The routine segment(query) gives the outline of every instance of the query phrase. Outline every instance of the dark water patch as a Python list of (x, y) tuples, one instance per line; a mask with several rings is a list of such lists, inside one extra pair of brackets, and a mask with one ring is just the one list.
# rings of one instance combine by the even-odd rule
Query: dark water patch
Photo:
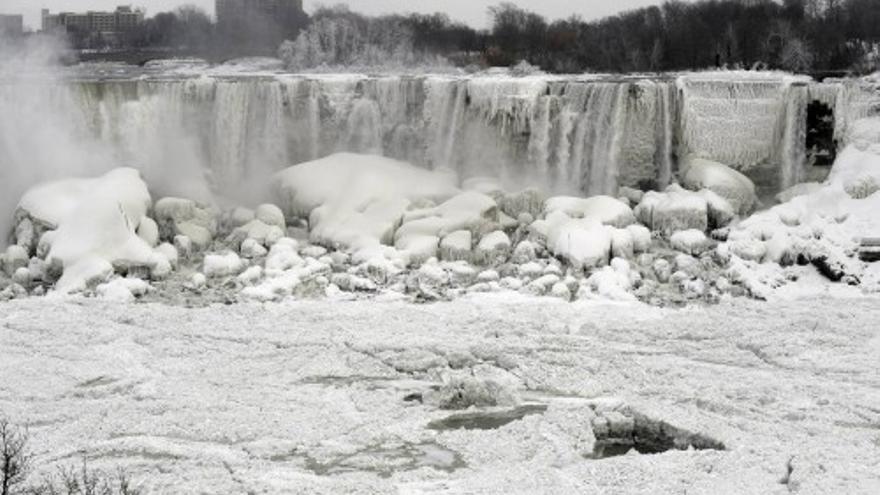
[(543, 413), (547, 410), (547, 406), (542, 404), (533, 404), (505, 410), (454, 414), (442, 419), (430, 422), (427, 426), (429, 430), (445, 431), (462, 429), (471, 430), (485, 430), (496, 429), (530, 415)]

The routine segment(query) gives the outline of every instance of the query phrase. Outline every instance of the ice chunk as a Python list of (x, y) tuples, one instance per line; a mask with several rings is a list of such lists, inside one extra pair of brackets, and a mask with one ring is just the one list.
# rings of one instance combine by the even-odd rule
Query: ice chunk
[(739, 215), (745, 215), (751, 212), (758, 203), (755, 186), (749, 178), (733, 169), (721, 163), (693, 156), (687, 156), (682, 165), (681, 180), (684, 187), (693, 191), (699, 191), (705, 189), (712, 191), (728, 201)]

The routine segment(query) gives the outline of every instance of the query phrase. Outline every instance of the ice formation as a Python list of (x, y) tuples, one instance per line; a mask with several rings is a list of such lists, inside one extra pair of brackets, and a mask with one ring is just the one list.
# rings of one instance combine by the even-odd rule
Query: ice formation
[[(202, 202), (259, 203), (274, 173), (289, 166), (341, 152), (379, 154), (430, 169), (446, 168), (456, 171), (461, 179), (490, 176), (512, 191), (534, 186), (551, 194), (617, 194), (619, 186), (663, 188), (672, 181), (680, 159), (691, 156), (717, 161), (746, 174), (761, 187), (780, 190), (819, 173), (804, 164), (805, 113), (808, 102), (820, 101), (834, 109), (835, 137), (842, 141), (854, 121), (871, 113), (876, 96), (871, 82), (856, 80), (817, 83), (782, 74), (710, 73), (655, 79), (587, 76), (431, 75), (422, 76), (306, 75), (239, 72), (198, 71), (198, 75), (148, 71), (143, 77), (93, 79), (79, 74), (45, 84), (24, 83), (0, 86), (0, 101), (6, 109), (0, 123), (10, 140), (0, 150), (15, 169), (53, 170), (53, 176), (32, 176), (24, 186), (56, 177), (59, 171), (88, 176), (125, 163), (140, 169), (157, 197), (174, 196)], [(52, 117), (37, 132), (23, 133), (16, 128), (34, 112)], [(57, 156), (45, 148), (76, 150), (68, 156)]]
[[(118, 276), (181, 284), (194, 291), (230, 290), (243, 298), (262, 301), (327, 294), (391, 291), (429, 300), (470, 292), (513, 290), (562, 298), (714, 299), (730, 292), (766, 297), (769, 287), (785, 283), (787, 271), (769, 272), (761, 264), (813, 263), (827, 277), (857, 284), (864, 268), (855, 257), (860, 235), (878, 231), (870, 215), (880, 184), (876, 164), (880, 135), (875, 119), (878, 88), (869, 80), (815, 82), (782, 74), (708, 73), (657, 79), (547, 76), (399, 76), (238, 74), (71, 81), (34, 88), (65, 117), (58, 130), (80, 128), (101, 151), (100, 167), (71, 170), (70, 175), (90, 178), (50, 181), (24, 191), (11, 231), (12, 244), (0, 259), (6, 279), (2, 297), (49, 290), (82, 291), (122, 300), (148, 293), (133, 283), (115, 281)], [(806, 104), (815, 100), (834, 108), (835, 136), (843, 148), (829, 175), (805, 160)], [(0, 151), (15, 171), (22, 168), (27, 154), (5, 142)], [(746, 218), (769, 196), (783, 190), (780, 205)], [(17, 85), (0, 87), (0, 99), (15, 110)], [(111, 162), (134, 165), (101, 175)], [(35, 176), (14, 187), (34, 185)]]

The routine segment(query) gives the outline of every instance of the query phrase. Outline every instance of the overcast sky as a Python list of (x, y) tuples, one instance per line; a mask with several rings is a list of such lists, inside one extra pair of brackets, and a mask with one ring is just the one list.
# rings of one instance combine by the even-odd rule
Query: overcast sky
[[(325, 4), (347, 3), (353, 10), (370, 14), (377, 14), (393, 12), (428, 12), (445, 11), (454, 19), (463, 21), (476, 27), (485, 27), (487, 23), (487, 6), (498, 4), (501, 0), (305, 0), (306, 11), (312, 11), (316, 5)], [(120, 4), (124, 5), (129, 4), (145, 8), (149, 15), (168, 10), (186, 3), (195, 4), (213, 13), (214, 0), (0, 0), (0, 13), (24, 13), (26, 24), (33, 28), (39, 28), (40, 9), (44, 7), (54, 12), (61, 10), (73, 11), (78, 10), (109, 10)], [(599, 18), (624, 10), (655, 4), (659, 4), (662, 0), (514, 0), (514, 3), (552, 19), (567, 17), (575, 13), (587, 19)]]

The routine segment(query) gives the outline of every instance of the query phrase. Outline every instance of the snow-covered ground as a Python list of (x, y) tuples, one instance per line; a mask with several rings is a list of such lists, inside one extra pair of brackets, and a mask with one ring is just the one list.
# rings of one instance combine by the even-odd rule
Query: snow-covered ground
[[(419, 305), (397, 300), (309, 301), (188, 308), (143, 304), (122, 304), (83, 298), (29, 298), (5, 303), (0, 311), (0, 412), (27, 424), (39, 465), (75, 464), (85, 455), (94, 468), (125, 468), (149, 493), (870, 493), (880, 493), (880, 299), (837, 292), (770, 303), (731, 298), (718, 305), (666, 310), (633, 303), (567, 302), (508, 293), (471, 296), (444, 303)], [(637, 413), (723, 444), (725, 450), (684, 450), (591, 459), (597, 436)], [(504, 406), (468, 410), (533, 413), (494, 429), (454, 429), (443, 419), (463, 412), (439, 409), (433, 388), (467, 378), (504, 390)]]

